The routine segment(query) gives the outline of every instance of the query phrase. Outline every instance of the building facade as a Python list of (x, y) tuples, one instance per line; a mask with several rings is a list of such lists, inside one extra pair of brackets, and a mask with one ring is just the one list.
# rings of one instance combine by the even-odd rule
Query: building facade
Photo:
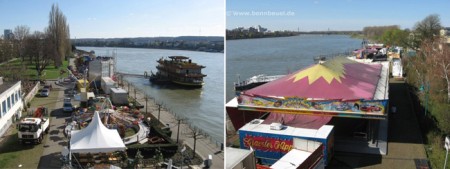
[(90, 81), (92, 81), (97, 84), (95, 85), (100, 85), (101, 79), (103, 77), (113, 77), (114, 73), (115, 62), (113, 57), (97, 57), (97, 58), (89, 62), (89, 69), (88, 67), (89, 72), (88, 79)]
[(13, 82), (3, 82), (2, 77), (0, 77), (0, 137), (4, 135), (7, 130), (16, 120), (20, 118), (22, 114), (21, 114), (23, 107), (21, 88), (21, 81)]
[(5, 29), (4, 32), (4, 39), (13, 39), (13, 37), (14, 37), (11, 29)]

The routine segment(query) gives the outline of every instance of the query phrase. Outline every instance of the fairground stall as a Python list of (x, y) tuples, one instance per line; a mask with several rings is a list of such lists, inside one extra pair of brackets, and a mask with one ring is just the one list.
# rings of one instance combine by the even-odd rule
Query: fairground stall
[[(343, 57), (337, 57), (327, 61), (316, 64), (273, 81), (243, 92), (236, 98), (232, 100), (226, 105), (228, 115), (235, 129), (239, 129), (263, 113), (270, 113), (262, 123), (269, 124), (280, 123), (284, 126), (300, 128), (320, 130), (321, 127), (330, 125), (335, 127), (331, 133), (334, 137), (334, 149), (341, 151), (366, 153), (387, 154), (388, 102), (389, 62), (362, 63)], [(333, 143), (322, 142), (325, 148)], [(246, 139), (242, 135), (240, 139)]]

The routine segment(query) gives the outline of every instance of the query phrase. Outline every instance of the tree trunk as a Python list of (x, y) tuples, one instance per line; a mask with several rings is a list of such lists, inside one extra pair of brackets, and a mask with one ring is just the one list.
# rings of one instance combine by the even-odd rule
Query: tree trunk
[(196, 152), (196, 141), (197, 139), (195, 134), (194, 137), (194, 143), (193, 154), (193, 158), (195, 158)]

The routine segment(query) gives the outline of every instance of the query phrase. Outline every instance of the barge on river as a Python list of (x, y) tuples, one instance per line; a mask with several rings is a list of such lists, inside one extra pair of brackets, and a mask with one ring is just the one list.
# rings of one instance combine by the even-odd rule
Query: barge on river
[(200, 71), (206, 66), (195, 63), (188, 57), (182, 56), (170, 56), (167, 58), (160, 58), (157, 62), (159, 63), (156, 67), (158, 71), (154, 75), (153, 71), (150, 76), (150, 82), (155, 83), (173, 83), (189, 87), (202, 87), (204, 84), (203, 78), (207, 76)]

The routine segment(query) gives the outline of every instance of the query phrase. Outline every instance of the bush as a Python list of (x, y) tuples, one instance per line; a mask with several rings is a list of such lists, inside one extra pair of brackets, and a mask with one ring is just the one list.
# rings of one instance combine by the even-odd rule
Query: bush
[(428, 141), (430, 142), (426, 145), (426, 149), (429, 160), (430, 160), (431, 168), (441, 168), (443, 165), (445, 160), (445, 156), (446, 152), (444, 148), (444, 143), (443, 145), (444, 138), (440, 133), (439, 131), (432, 131), (427, 134)]

